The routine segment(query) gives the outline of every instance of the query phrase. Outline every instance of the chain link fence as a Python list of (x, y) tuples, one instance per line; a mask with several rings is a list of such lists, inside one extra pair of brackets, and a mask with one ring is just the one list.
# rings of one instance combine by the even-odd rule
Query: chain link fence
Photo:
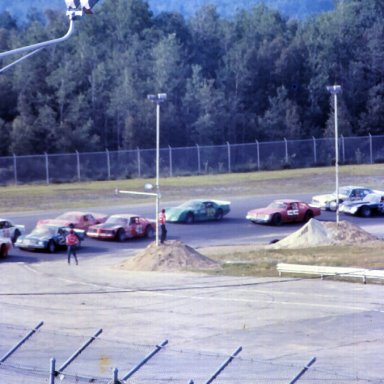
[[(369, 384), (371, 380), (338, 373), (337, 369), (326, 369), (309, 364), (309, 356), (303, 356), (302, 364), (285, 359), (268, 359), (256, 358), (244, 349), (238, 354), (232, 350), (216, 352), (202, 349), (198, 351), (172, 346), (172, 340), (136, 370), (134, 370), (152, 351), (158, 340), (152, 345), (130, 343), (129, 340), (113, 339), (100, 335), (69, 364), (65, 368), (59, 369), (69, 358), (75, 355), (75, 351), (87, 341), (87, 335), (81, 336), (62, 331), (46, 330), (42, 328), (7, 359), (0, 363), (0, 382), (6, 384), (70, 384), (81, 383), (110, 384), (114, 383), (114, 374), (117, 370), (119, 382), (135, 384), (187, 383), (247, 384), (251, 383), (270, 384), (286, 384), (295, 382), (306, 383), (320, 383), (337, 384), (350, 383)], [(0, 324), (1, 332), (7, 332), (8, 339), (19, 340), (26, 330), (9, 324)], [(4, 353), (8, 347), (0, 342), (0, 352)], [(54, 358), (56, 370), (52, 371), (52, 362)], [(301, 371), (306, 371), (303, 375), (299, 375)], [(129, 376), (126, 380), (122, 379)]]
[[(176, 147), (160, 148), (160, 175), (164, 177), (256, 171), (333, 165), (335, 160), (335, 140), (331, 138), (314, 138), (303, 140), (289, 140), (235, 144), (226, 143), (225, 145), (209, 146)], [(138, 149), (132, 150), (111, 151), (84, 153), (44, 154), (40, 155), (20, 156), (15, 155), (0, 158), (0, 176), (1, 184), (53, 183), (98, 180), (111, 180), (133, 178), (149, 178), (155, 176), (156, 163), (156, 149)], [(384, 136), (375, 136), (370, 135), (361, 137), (341, 137), (338, 141), (340, 157), (339, 164), (370, 164), (384, 162)]]

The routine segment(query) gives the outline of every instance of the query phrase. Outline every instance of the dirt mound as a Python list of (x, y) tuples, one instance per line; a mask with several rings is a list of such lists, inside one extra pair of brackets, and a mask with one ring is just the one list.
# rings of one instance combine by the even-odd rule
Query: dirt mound
[(321, 246), (334, 245), (364, 244), (372, 242), (378, 241), (378, 238), (359, 227), (347, 221), (339, 221), (339, 225), (335, 222), (321, 222), (312, 218), (310, 221), (297, 231), (274, 244), (269, 245), (268, 247), (276, 249), (291, 248), (301, 248)]
[(129, 259), (120, 266), (123, 269), (139, 271), (178, 271), (215, 269), (221, 266), (220, 264), (201, 254), (192, 248), (179, 241), (171, 240), (165, 242), (165, 244), (157, 246), (155, 242), (152, 243), (145, 249)]

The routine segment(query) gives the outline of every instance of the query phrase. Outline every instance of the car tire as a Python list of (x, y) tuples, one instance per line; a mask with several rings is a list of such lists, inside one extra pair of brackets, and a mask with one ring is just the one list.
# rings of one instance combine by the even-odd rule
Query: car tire
[(17, 228), (14, 232), (13, 236), (11, 240), (12, 240), (13, 244), (17, 241), (18, 238), (21, 234), (19, 230)]
[(281, 214), (277, 213), (275, 213), (272, 218), (272, 224), (276, 226), (280, 226), (282, 223), (282, 219)]
[(50, 240), (48, 244), (47, 249), (49, 253), (54, 253), (56, 250), (56, 245), (54, 241), (52, 240)]
[(122, 242), (124, 242), (126, 239), (127, 238), (126, 233), (123, 229), (119, 229), (116, 236), (117, 241)]
[(4, 243), (2, 246), (1, 244), (0, 251), (0, 258), (4, 258), (8, 257), (8, 248)]
[(367, 218), (371, 216), (372, 215), (372, 211), (370, 207), (366, 206), (362, 206), (360, 209), (360, 215), (363, 217)]
[(310, 210), (309, 210), (305, 212), (304, 218), (304, 222), (307, 222), (314, 217), (313, 212)]
[(149, 239), (153, 239), (155, 236), (155, 230), (151, 227), (153, 226), (147, 226), (145, 232), (145, 237)]
[(194, 216), (192, 212), (189, 212), (186, 217), (185, 223), (188, 224), (193, 224), (194, 222)]
[(224, 215), (223, 216), (223, 212), (222, 209), (218, 209), (217, 213), (216, 211), (215, 219), (218, 221), (222, 220)]

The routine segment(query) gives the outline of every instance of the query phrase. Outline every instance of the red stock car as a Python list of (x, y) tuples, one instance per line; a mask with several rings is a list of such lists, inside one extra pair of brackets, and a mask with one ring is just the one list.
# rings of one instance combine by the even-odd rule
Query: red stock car
[(282, 223), (299, 222), (307, 222), (312, 218), (321, 214), (320, 208), (312, 206), (304, 202), (288, 199), (282, 199), (278, 200), (275, 200), (266, 207), (252, 210), (247, 213), (246, 218), (247, 219), (254, 223), (281, 225)]
[(155, 223), (148, 220), (137, 215), (127, 214), (117, 214), (115, 215), (111, 215), (104, 223), (90, 227), (87, 232), (87, 236), (97, 239), (114, 240), (122, 242), (129, 238), (138, 238), (143, 237), (150, 238), (154, 238), (155, 234)]
[(102, 214), (98, 214), (86, 212), (74, 211), (70, 211), (58, 216), (54, 219), (49, 219), (39, 220), (37, 225), (45, 224), (43, 225), (55, 225), (59, 226), (72, 227), (83, 230), (87, 231), (89, 227), (98, 224), (105, 222), (109, 216)]

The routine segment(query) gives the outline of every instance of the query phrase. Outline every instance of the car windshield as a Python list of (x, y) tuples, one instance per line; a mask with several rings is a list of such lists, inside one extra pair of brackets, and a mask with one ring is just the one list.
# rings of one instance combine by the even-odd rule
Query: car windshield
[(121, 217), (112, 216), (108, 218), (106, 222), (108, 224), (113, 224), (126, 225), (127, 223), (127, 219), (122, 217)]
[(201, 203), (202, 202), (198, 202), (191, 200), (188, 201), (178, 206), (178, 208), (183, 208), (181, 209), (188, 208), (196, 208), (200, 207)]
[(58, 216), (56, 219), (60, 220), (77, 221), (79, 218), (79, 216), (72, 213), (65, 213), (63, 214)]
[(287, 208), (286, 207), (286, 203), (279, 201), (275, 201), (271, 203), (268, 206), (268, 208), (281, 209)]
[(42, 225), (43, 226), (38, 226), (30, 233), (37, 236), (51, 235), (54, 235), (57, 231), (57, 227), (53, 227)]

